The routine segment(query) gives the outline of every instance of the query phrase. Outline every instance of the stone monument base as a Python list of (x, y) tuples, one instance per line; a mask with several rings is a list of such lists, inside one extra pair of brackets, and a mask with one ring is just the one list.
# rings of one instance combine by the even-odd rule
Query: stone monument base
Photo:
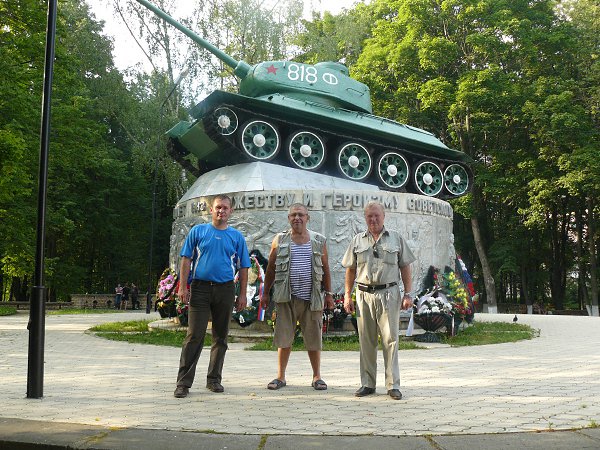
[(289, 207), (294, 203), (302, 203), (308, 207), (310, 217), (308, 228), (326, 236), (332, 280), (332, 291), (343, 293), (345, 269), (341, 264), (342, 257), (352, 237), (357, 233), (366, 230), (363, 212), (365, 205), (370, 201), (378, 201), (385, 206), (385, 227), (399, 231), (418, 260), (412, 266), (414, 290), (418, 292), (431, 265), (441, 269), (447, 266), (454, 268), (455, 253), (453, 243), (452, 225), (453, 211), (451, 205), (444, 200), (413, 194), (392, 192), (380, 190), (377, 186), (267, 163), (255, 162), (216, 169), (201, 176), (175, 206), (171, 242), (170, 264), (173, 269), (179, 266), (179, 254), (184, 240), (192, 226), (211, 221), (210, 206), (215, 195), (226, 194), (232, 198), (234, 210), (229, 223), (244, 234), (249, 250), (259, 252), (266, 258), (274, 235), (289, 228), (287, 217)]

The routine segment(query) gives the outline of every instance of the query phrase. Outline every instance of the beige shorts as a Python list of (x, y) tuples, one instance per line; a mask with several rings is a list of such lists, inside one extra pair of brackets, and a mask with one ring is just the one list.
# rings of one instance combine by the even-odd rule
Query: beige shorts
[(288, 348), (292, 346), (294, 338), (296, 323), (299, 322), (301, 329), (305, 347), (309, 351), (317, 351), (322, 349), (322, 329), (323, 323), (322, 310), (318, 311), (311, 311), (310, 306), (310, 302), (293, 298), (290, 302), (276, 303), (276, 321), (273, 345), (279, 348)]

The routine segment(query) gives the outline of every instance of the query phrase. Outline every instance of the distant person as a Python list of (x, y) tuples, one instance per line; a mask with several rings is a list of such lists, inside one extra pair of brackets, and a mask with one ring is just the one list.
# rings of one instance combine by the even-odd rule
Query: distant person
[(139, 295), (139, 290), (137, 286), (133, 283), (132, 282), (130, 296), (131, 294), (132, 308), (134, 310), (139, 310), (140, 308)]
[(150, 314), (152, 307), (152, 295), (149, 290), (147, 290), (145, 296), (146, 294), (146, 314)]
[[(349, 313), (355, 310), (351, 297), (355, 281), (357, 282), (356, 308), (360, 350), (360, 367), (361, 387), (355, 392), (355, 396), (360, 397), (375, 394), (376, 388), (378, 334), (380, 335), (384, 358), (385, 380), (388, 395), (395, 400), (401, 399), (398, 353), (399, 318), (400, 310), (409, 308), (413, 306), (411, 273), (410, 264), (416, 259), (399, 232), (385, 229), (384, 224), (385, 212), (382, 204), (378, 202), (369, 202), (364, 209), (367, 230), (354, 236), (342, 259), (342, 264), (346, 269), (344, 307)], [(401, 277), (404, 287), (404, 293), (401, 299), (399, 283)]]
[[(184, 302), (189, 303), (189, 317), (187, 334), (182, 346), (176, 387), (174, 397), (183, 398), (187, 396), (194, 380), (197, 363), (202, 351), (209, 318), (212, 317), (212, 344), (208, 368), (206, 388), (215, 393), (220, 393), (225, 390), (221, 383), (223, 365), (227, 348), (227, 339), (233, 306), (239, 311), (245, 308), (248, 273), (248, 269), (251, 265), (245, 240), (239, 231), (227, 224), (232, 211), (232, 203), (230, 197), (223, 195), (217, 195), (212, 203), (211, 212), (212, 219), (211, 223), (195, 225), (190, 231), (181, 250), (180, 281), (177, 294)], [(236, 300), (234, 278), (238, 268), (240, 291)], [(190, 291), (187, 282), (191, 276), (192, 281)]]
[(129, 297), (131, 290), (130, 285), (129, 287), (129, 282), (126, 282), (123, 288), (122, 294), (121, 309), (126, 310), (128, 305)]
[(305, 205), (297, 203), (290, 206), (288, 219), (291, 229), (276, 235), (272, 242), (261, 300), (261, 307), (266, 310), (270, 300), (269, 289), (273, 287), (273, 297), (276, 304), (276, 323), (273, 343), (278, 347), (278, 369), (277, 378), (273, 379), (266, 387), (271, 390), (276, 390), (287, 385), (285, 374), (295, 336), (296, 322), (300, 323), (304, 344), (307, 350), (313, 373), (311, 386), (316, 390), (327, 390), (327, 384), (321, 379), (320, 368), (320, 361), (322, 345), (323, 308), (332, 309), (334, 305), (331, 290), (331, 282), (326, 243), (326, 238), (320, 234), (306, 229), (310, 217)]
[(115, 301), (114, 308), (116, 309), (120, 309), (120, 304), (121, 304), (123, 288), (120, 283), (115, 288)]

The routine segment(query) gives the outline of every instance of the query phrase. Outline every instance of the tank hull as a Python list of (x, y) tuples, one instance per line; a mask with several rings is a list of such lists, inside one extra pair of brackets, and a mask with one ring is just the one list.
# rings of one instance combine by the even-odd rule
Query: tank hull
[[(307, 100), (302, 100), (279, 94), (272, 94), (257, 98), (216, 90), (189, 111), (193, 121), (180, 123), (167, 132), (176, 154), (192, 153), (199, 159), (201, 168), (206, 170), (247, 161), (268, 161), (359, 181), (374, 182), (385, 190), (411, 192), (445, 198), (459, 196), (467, 192), (471, 183), (464, 178), (473, 179), (469, 167), (470, 159), (463, 153), (449, 148), (429, 132), (367, 113), (339, 108)], [(449, 166), (458, 171), (463, 180), (458, 191), (445, 189), (444, 172)], [(424, 192), (424, 188), (429, 189), (427, 173), (417, 175), (419, 165), (425, 162), (432, 166), (435, 189)], [(404, 175), (397, 175), (398, 169), (405, 166)], [(387, 163), (380, 162), (381, 156), (387, 156)], [(259, 145), (265, 135), (267, 141), (263, 146)], [(356, 159), (360, 160), (357, 167), (352, 167)], [(310, 146), (312, 155), (306, 157)]]

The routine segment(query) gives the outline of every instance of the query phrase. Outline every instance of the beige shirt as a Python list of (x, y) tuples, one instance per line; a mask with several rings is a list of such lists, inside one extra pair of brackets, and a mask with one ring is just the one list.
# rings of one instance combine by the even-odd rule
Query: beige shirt
[(380, 285), (400, 281), (399, 267), (404, 267), (415, 261), (415, 257), (403, 238), (395, 231), (389, 231), (384, 228), (377, 243), (368, 230), (354, 236), (342, 259), (342, 266), (356, 268), (356, 283), (368, 285)]

